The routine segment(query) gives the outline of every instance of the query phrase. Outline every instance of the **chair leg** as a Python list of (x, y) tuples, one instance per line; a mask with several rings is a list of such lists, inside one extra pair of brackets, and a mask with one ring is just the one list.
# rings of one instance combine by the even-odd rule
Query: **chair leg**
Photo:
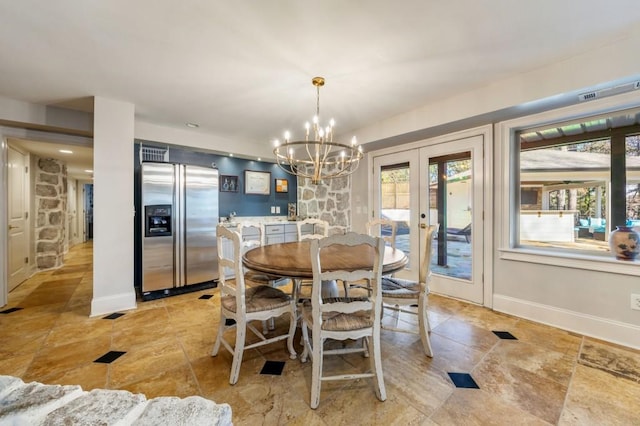
[(294, 340), (297, 323), (296, 315), (295, 310), (295, 301), (292, 301), (293, 307), (292, 311), (290, 313), (290, 319), (289, 334), (287, 340), (287, 344), (291, 359), (296, 359), (297, 355), (294, 348)]
[(419, 298), (418, 315), (418, 324), (419, 332), (425, 354), (430, 357), (433, 357), (433, 353), (429, 336), (430, 328), (428, 317), (427, 309), (427, 305), (425, 297), (422, 294)]
[(224, 314), (221, 313), (220, 318), (217, 337), (216, 336), (216, 340), (212, 349), (211, 356), (215, 356), (218, 354), (221, 343), (225, 329), (225, 320)]
[(323, 343), (319, 336), (315, 335), (320, 333), (314, 333), (313, 337), (312, 374), (310, 408), (315, 409), (319, 406), (323, 363), (323, 356), (322, 352), (323, 348)]
[(371, 370), (375, 373), (376, 389), (376, 396), (381, 401), (386, 401), (386, 392), (383, 375), (381, 358), (380, 339), (380, 330), (378, 327), (374, 327), (374, 332), (371, 338), (371, 346), (370, 350), (373, 352), (370, 358)]
[(243, 321), (240, 325), (240, 323), (236, 324), (236, 340), (234, 349), (233, 358), (230, 377), (230, 384), (235, 385), (238, 380), (242, 361), (245, 342), (246, 334), (246, 325)]
[(301, 357), (301, 362), (303, 363), (307, 362), (307, 360), (310, 354), (309, 353), (309, 348), (310, 346), (309, 341), (308, 328), (306, 323), (303, 319), (302, 324), (302, 335), (301, 340), (302, 338), (303, 351)]

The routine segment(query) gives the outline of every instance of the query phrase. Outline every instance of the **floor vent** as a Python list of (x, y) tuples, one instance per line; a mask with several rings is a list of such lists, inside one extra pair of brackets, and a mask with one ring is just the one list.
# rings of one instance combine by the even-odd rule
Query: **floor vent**
[(169, 162), (169, 152), (168, 148), (159, 148), (155, 147), (141, 146), (140, 151), (140, 158), (141, 162), (149, 161), (156, 162)]

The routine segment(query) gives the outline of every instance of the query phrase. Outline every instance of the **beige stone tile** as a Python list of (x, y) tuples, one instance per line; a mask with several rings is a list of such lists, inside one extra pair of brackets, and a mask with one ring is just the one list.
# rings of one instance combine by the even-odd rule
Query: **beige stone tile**
[(580, 351), (578, 362), (587, 366), (600, 369), (632, 380), (636, 382), (640, 383), (640, 351), (627, 348), (603, 342), (595, 339), (585, 338)]
[(0, 375), (4, 375), (22, 377), (35, 356), (32, 350), (23, 354), (12, 356), (5, 352), (0, 352)]
[(470, 372), (482, 359), (487, 352), (477, 350), (465, 345), (442, 336), (435, 333), (431, 333), (431, 341), (434, 354), (431, 363), (431, 367), (441, 372)]
[(453, 392), (454, 387), (450, 380), (442, 372), (435, 370), (432, 366), (432, 360), (426, 357), (412, 357), (410, 362), (401, 354), (396, 357), (383, 361), (383, 372), (388, 394), (404, 404), (410, 405), (425, 415), (430, 416)]
[(106, 333), (95, 338), (80, 341), (55, 347), (45, 347), (38, 351), (33, 361), (25, 373), (26, 381), (38, 381), (43, 377), (56, 373), (62, 373), (92, 362), (109, 351), (111, 336)]
[(472, 376), (481, 389), (498, 397), (510, 405), (515, 406), (549, 423), (555, 424), (559, 419), (563, 405), (564, 398), (567, 390), (566, 386), (513, 364), (505, 363), (498, 357), (488, 356), (471, 372)]
[(361, 425), (382, 424), (418, 424), (428, 417), (412, 406), (405, 403), (403, 396), (395, 392), (387, 392), (387, 397), (385, 401), (377, 400), (373, 379), (359, 379), (354, 381), (347, 382), (347, 386), (334, 391), (332, 395), (326, 398), (321, 394), (320, 404), (316, 411), (318, 416), (326, 423), (332, 425), (350, 425), (357, 424)]
[(564, 352), (571, 355), (576, 355), (580, 347), (582, 341), (582, 337), (569, 332), (541, 324), (525, 320), (520, 320), (516, 325), (513, 330), (508, 330), (520, 341), (546, 348), (559, 352)]
[(471, 304), (469, 304), (464, 308), (457, 312), (455, 316), (456, 318), (476, 325), (491, 331), (510, 331), (519, 323), (520, 319), (509, 315), (494, 311), (488, 308)]
[(149, 399), (158, 397), (171, 396), (182, 398), (200, 394), (196, 381), (188, 365), (181, 365), (180, 367), (165, 370), (151, 376), (124, 385), (116, 388), (129, 391), (133, 393), (142, 393)]
[(114, 326), (114, 332), (120, 332), (124, 330), (154, 325), (160, 328), (169, 324), (169, 315), (167, 310), (164, 306), (155, 308), (142, 310), (134, 310), (123, 313), (124, 315), (112, 321)]
[(607, 372), (578, 364), (568, 393), (566, 403), (559, 424), (568, 425), (584, 425), (588, 424), (601, 425), (640, 425), (640, 413), (638, 409), (640, 398), (640, 385), (630, 380), (616, 376)]
[(42, 382), (50, 384), (71, 385), (80, 385), (84, 390), (88, 391), (94, 389), (103, 389), (107, 386), (108, 364), (91, 362), (87, 364), (81, 365), (79, 367), (64, 371), (59, 371), (42, 377)]
[[(113, 350), (126, 351), (132, 351), (142, 347), (155, 344), (160, 338), (175, 337), (176, 334), (173, 328), (167, 323), (160, 322), (157, 324), (151, 322), (135, 327), (129, 327), (119, 330), (113, 332), (113, 337), (111, 346)], [(122, 317), (113, 321), (119, 321)]]
[[(71, 249), (64, 268), (36, 274), (9, 294), (9, 307), (26, 305), (23, 310), (0, 316), (0, 374), (11, 374), (28, 381), (79, 384), (85, 388), (122, 388), (152, 396), (167, 395), (178, 396), (199, 395), (232, 405), (234, 425), (275, 424), (312, 425), (403, 424), (430, 425), (467, 424), (538, 424), (545, 420), (552, 424), (640, 424), (635, 407), (639, 399), (638, 351), (591, 339), (442, 296), (430, 295), (429, 312), (434, 358), (425, 357), (418, 335), (382, 330), (380, 339), (388, 401), (378, 402), (371, 379), (323, 383), (320, 407), (316, 410), (309, 409), (311, 364), (289, 359), (285, 340), (245, 352), (238, 385), (228, 384), (232, 357), (223, 347), (217, 357), (210, 357), (219, 319), (219, 289), (211, 289), (145, 302), (115, 321), (89, 317), (92, 295), (91, 244)], [(360, 354), (326, 357), (326, 372), (368, 371), (370, 362)], [(455, 389), (446, 372), (470, 372), (482, 388), (478, 390)], [(282, 376), (259, 375), (266, 359), (286, 362)], [(110, 350), (123, 350), (128, 353), (108, 365), (92, 362)], [(497, 340), (491, 330), (510, 331), (519, 341)], [(413, 329), (418, 322), (415, 315), (401, 314), (399, 323)], [(278, 318), (274, 333), (287, 332), (288, 318)], [(299, 355), (302, 351), (299, 327), (294, 344)], [(232, 345), (236, 337), (231, 329), (225, 335)], [(213, 294), (210, 300), (197, 299), (201, 294)], [(339, 347), (341, 342), (327, 343), (329, 347)], [(250, 343), (258, 340), (249, 333)], [(387, 314), (384, 322), (394, 321)]]
[(441, 407), (431, 416), (431, 420), (439, 425), (532, 425), (548, 425), (552, 424), (541, 419), (513, 405), (509, 404), (485, 391), (476, 389), (456, 389)]
[(492, 351), (488, 354), (486, 359), (491, 360), (503, 365), (510, 364), (518, 367), (540, 376), (554, 381), (567, 387), (576, 364), (576, 356), (565, 353), (558, 352), (542, 347), (513, 340), (501, 340)]
[(105, 320), (100, 318), (86, 318), (82, 321), (63, 323), (52, 328), (46, 339), (45, 344), (49, 347), (54, 347), (85, 340), (94, 339), (103, 336), (110, 337), (113, 328), (113, 324), (109, 320)]
[(450, 318), (431, 330), (433, 334), (437, 334), (480, 351), (488, 351), (497, 343), (499, 339), (494, 333), (487, 329), (478, 326), (465, 320), (461, 320), (456, 318)]
[[(134, 348), (110, 364), (110, 373), (109, 388), (116, 389), (124, 385), (142, 380), (159, 374), (163, 371), (180, 366), (186, 365), (187, 359), (181, 347), (174, 336), (167, 336), (165, 337), (160, 337), (154, 342), (144, 346)], [(111, 350), (120, 350), (116, 346)]]

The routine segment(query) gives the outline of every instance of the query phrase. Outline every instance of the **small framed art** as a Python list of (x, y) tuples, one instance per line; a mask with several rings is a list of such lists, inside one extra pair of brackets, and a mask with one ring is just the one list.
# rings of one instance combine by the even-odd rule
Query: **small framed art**
[(238, 192), (238, 176), (224, 175), (220, 175), (220, 192)]
[(288, 191), (288, 180), (286, 179), (275, 179), (275, 189), (276, 193), (287, 193)]

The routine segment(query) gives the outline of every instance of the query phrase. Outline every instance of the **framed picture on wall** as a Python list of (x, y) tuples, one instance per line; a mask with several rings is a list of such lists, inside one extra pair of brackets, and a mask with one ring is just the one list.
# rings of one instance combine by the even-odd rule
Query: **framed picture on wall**
[(271, 173), (269, 172), (257, 171), (245, 170), (245, 194), (270, 195), (270, 189)]
[(275, 179), (275, 189), (276, 193), (287, 193), (288, 191), (288, 180), (286, 179)]
[(226, 175), (220, 175), (220, 183), (219, 187), (221, 192), (238, 192), (238, 176)]

